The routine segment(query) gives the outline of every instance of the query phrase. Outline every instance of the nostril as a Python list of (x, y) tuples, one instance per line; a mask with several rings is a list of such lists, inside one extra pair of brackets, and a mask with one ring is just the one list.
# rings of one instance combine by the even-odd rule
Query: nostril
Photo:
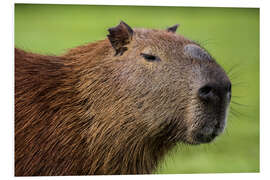
[(203, 94), (208, 94), (212, 91), (212, 87), (208, 86), (203, 86), (205, 87), (200, 88), (200, 93)]
[(206, 85), (201, 88), (199, 90), (198, 94), (201, 99), (205, 100), (209, 100), (213, 98), (214, 98), (214, 89), (212, 85)]

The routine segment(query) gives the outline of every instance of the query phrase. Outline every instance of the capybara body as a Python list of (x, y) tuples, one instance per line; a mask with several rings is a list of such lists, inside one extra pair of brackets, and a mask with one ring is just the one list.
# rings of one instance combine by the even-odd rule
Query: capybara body
[(15, 48), (15, 176), (50, 175), (80, 175), (103, 174), (141, 174), (154, 173), (155, 168), (166, 152), (172, 148), (176, 143), (182, 142), (191, 144), (208, 143), (222, 132), (225, 126), (227, 109), (230, 101), (230, 81), (225, 72), (208, 53), (196, 43), (182, 36), (175, 33), (177, 26), (162, 30), (132, 29), (122, 21), (118, 26), (109, 29), (109, 34), (107, 39), (75, 48), (60, 56), (48, 56), (26, 52)]

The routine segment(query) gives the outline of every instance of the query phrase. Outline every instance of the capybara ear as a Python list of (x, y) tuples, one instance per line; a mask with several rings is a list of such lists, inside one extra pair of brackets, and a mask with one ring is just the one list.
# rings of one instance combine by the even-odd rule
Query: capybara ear
[(124, 46), (129, 43), (132, 39), (133, 32), (132, 28), (128, 26), (125, 22), (121, 21), (120, 24), (115, 27), (109, 28), (108, 30), (110, 34), (108, 35), (107, 36), (110, 41), (112, 46), (115, 50), (116, 51), (115, 55), (122, 55), (127, 49), (128, 48)]
[(168, 32), (173, 32), (174, 34), (179, 26), (179, 24), (175, 24), (175, 25), (168, 28), (167, 29)]

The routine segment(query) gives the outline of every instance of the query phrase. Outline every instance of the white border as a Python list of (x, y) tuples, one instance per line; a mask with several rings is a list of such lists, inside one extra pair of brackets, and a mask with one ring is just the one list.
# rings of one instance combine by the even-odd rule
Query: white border
[(257, 0), (224, 0), (192, 0), (140, 0), (74, 0), (44, 0), (40, 1), (34, 0), (15, 0), (16, 3), (27, 3), (54, 4), (82, 4), (103, 5), (133, 5), (154, 6), (190, 6), (211, 7), (260, 7), (261, 2)]
[[(168, 175), (132, 176), (106, 176), (56, 177), (50, 177), (50, 179), (69, 179), (108, 178), (116, 179), (127, 178), (131, 179), (144, 178), (152, 178), (150, 177), (161, 179), (167, 178), (180, 179), (208, 179), (206, 180), (217, 179), (251, 179), (260, 178), (269, 179), (270, 165), (270, 160), (269, 156), (270, 150), (269, 145), (270, 139), (269, 135), (270, 121), (268, 113), (269, 109), (270, 96), (269, 69), (269, 64), (270, 58), (268, 53), (270, 48), (269, 44), (270, 40), (269, 38), (270, 28), (269, 23), (270, 11), (267, 0), (177, 0), (96, 0), (17, 0), (4, 0), (1, 4), (0, 8), (1, 27), (1, 44), (0, 49), (1, 55), (1, 94), (1, 123), (0, 127), (1, 139), (1, 160), (0, 158), (1, 164), (0, 168), (1, 172), (1, 179), (14, 179), (14, 169), (13, 161), (14, 143), (13, 137), (14, 127), (13, 121), (14, 115), (14, 65), (13, 61), (14, 35), (14, 24), (13, 20), (14, 10), (14, 3), (54, 4), (80, 4), (103, 5), (127, 5), (160, 6), (184, 6), (207, 7), (231, 7), (260, 8), (260, 91), (260, 105), (260, 157), (260, 169), (261, 173), (224, 174), (204, 174), (182, 175)], [(26, 177), (24, 178), (15, 178), (18, 179), (46, 179), (49, 177)]]

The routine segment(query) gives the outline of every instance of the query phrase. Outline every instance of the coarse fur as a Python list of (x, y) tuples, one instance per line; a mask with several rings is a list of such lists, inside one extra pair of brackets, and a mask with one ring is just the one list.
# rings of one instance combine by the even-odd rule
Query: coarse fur
[[(217, 82), (221, 86), (229, 81), (224, 71), (208, 53), (197, 44), (175, 33), (177, 26), (163, 30), (132, 29), (122, 21), (117, 27), (111, 28), (107, 39), (74, 48), (60, 56), (49, 56), (31, 53), (15, 48), (15, 176), (46, 175), (80, 175), (103, 174), (142, 174), (153, 173), (158, 163), (171, 148), (178, 142), (197, 144), (202, 143), (195, 138), (199, 131), (210, 134), (215, 133), (211, 140), (222, 132), (225, 126), (228, 99), (221, 99), (216, 103), (208, 103), (198, 98), (198, 89), (209, 82)], [(207, 58), (193, 55), (193, 50), (184, 50), (191, 44), (199, 48), (199, 52), (207, 53)], [(142, 54), (155, 55), (157, 61), (148, 61)]]

